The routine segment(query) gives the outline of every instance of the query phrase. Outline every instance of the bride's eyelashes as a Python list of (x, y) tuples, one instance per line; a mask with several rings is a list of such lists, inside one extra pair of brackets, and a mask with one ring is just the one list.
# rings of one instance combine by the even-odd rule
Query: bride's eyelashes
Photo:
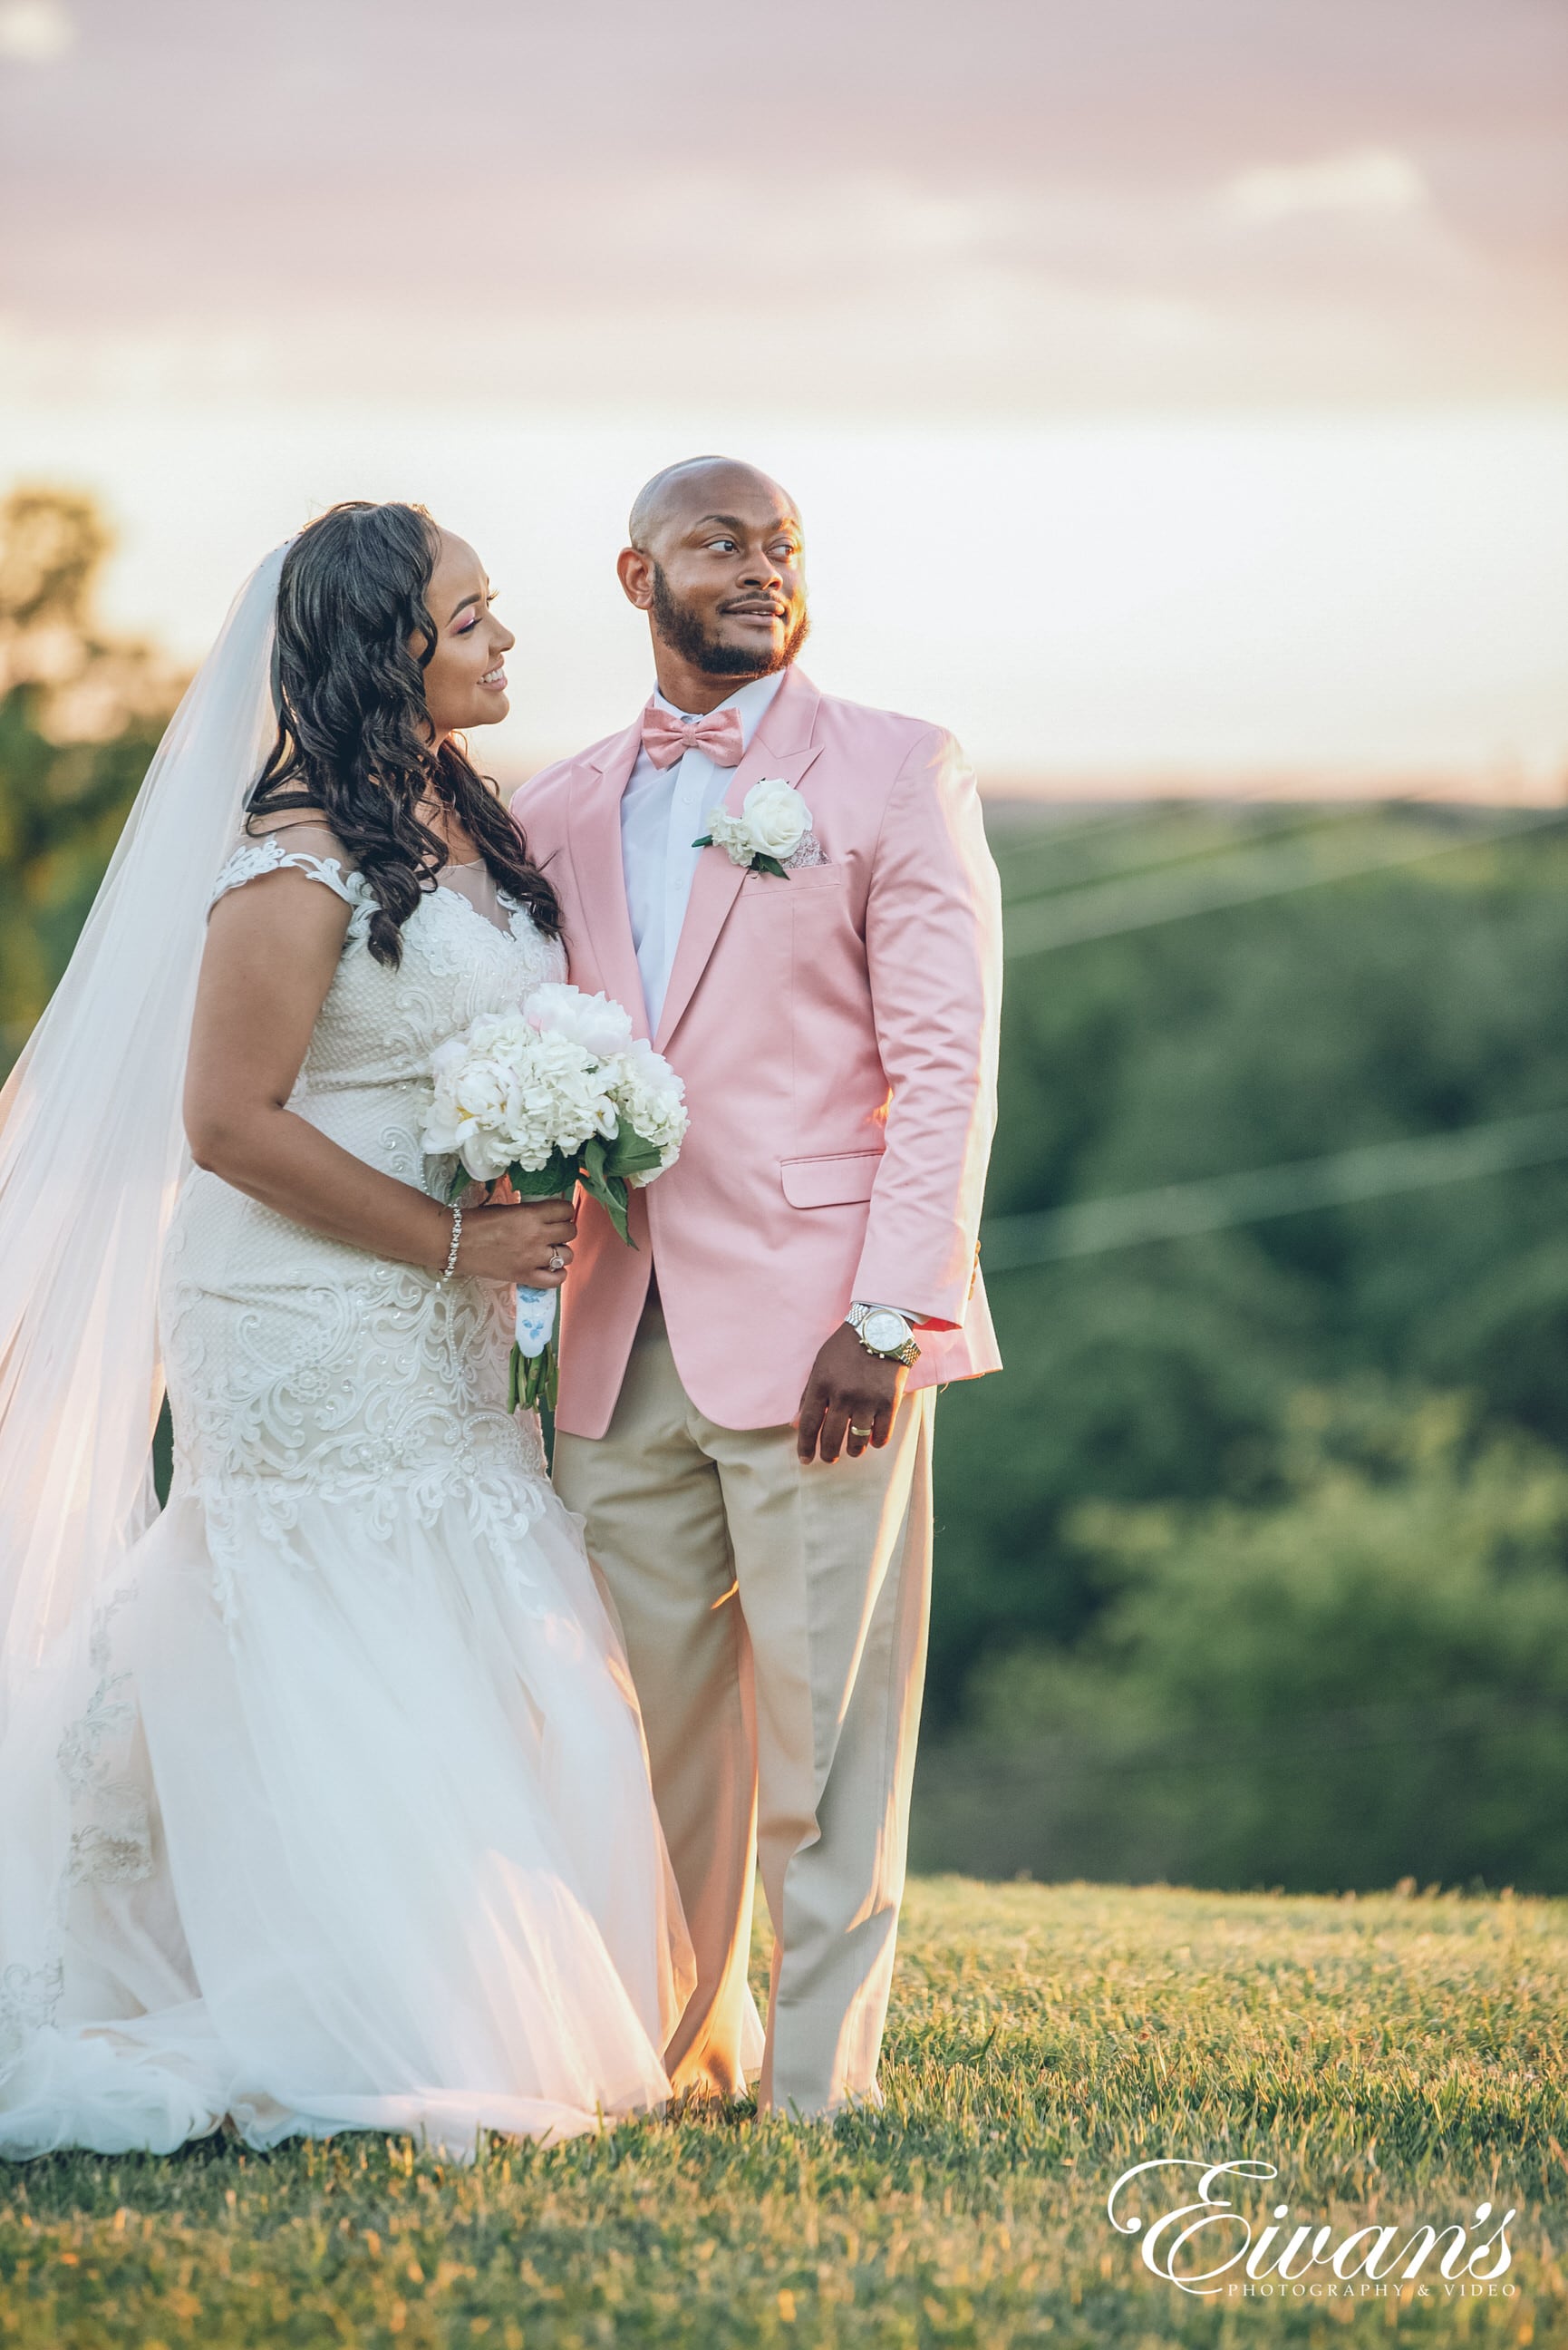
[[(482, 615), (480, 609), (474, 608), (461, 622), (453, 633), (463, 634), (472, 632)], [(487, 614), (493, 609), (499, 592), (492, 589), (486, 598), (483, 612)]]

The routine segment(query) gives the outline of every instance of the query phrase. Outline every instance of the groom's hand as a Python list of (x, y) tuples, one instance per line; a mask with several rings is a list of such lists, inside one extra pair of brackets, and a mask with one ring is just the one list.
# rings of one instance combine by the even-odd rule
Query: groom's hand
[[(886, 1445), (909, 1374), (905, 1364), (872, 1355), (861, 1344), (852, 1326), (843, 1324), (821, 1347), (805, 1389), (797, 1419), (797, 1451), (803, 1464), (818, 1455), (824, 1463), (835, 1463), (842, 1451), (855, 1459), (870, 1445)], [(856, 1434), (853, 1430), (870, 1430), (869, 1436)]]

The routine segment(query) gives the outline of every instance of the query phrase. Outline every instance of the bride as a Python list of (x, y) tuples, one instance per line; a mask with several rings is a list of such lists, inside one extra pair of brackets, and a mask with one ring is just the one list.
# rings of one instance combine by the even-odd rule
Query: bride
[[(548, 1487), (536, 1421), (505, 1411), (510, 1284), (557, 1285), (571, 1260), (568, 1204), (445, 1206), (452, 1162), (426, 1164), (419, 1144), (432, 1048), (566, 970), (554, 894), (455, 737), (505, 715), (505, 630), (475, 554), (410, 505), (346, 504), (321, 516), (254, 574), (161, 747), (67, 977), (4, 1097), (0, 1158), (0, 1606), (5, 1607), (0, 1771), (0, 2154), (171, 2148), (227, 2121), (250, 2146), (354, 2127), (406, 2132), (461, 2157), (482, 2129), (567, 2136), (667, 2097), (662, 2052), (691, 1986), (690, 1952), (654, 1808), (634, 1693), (576, 1526)], [(165, 1378), (176, 1435), (172, 1490), (161, 1514), (149, 1492), (148, 1440)]]

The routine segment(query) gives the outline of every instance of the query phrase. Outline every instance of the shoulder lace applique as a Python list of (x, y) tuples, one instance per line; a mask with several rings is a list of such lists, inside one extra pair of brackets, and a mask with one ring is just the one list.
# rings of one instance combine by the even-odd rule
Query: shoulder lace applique
[(337, 857), (321, 858), (304, 851), (285, 851), (277, 834), (269, 834), (238, 847), (220, 872), (211, 892), (210, 906), (226, 893), (265, 875), (286, 868), (298, 869), (332, 890), (352, 909), (349, 937), (360, 935), (367, 930), (376, 902), (366, 880), (358, 871), (346, 872)]

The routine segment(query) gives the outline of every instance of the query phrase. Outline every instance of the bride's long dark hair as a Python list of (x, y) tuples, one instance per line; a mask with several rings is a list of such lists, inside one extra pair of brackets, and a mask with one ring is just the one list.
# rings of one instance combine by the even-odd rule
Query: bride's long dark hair
[(277, 737), (249, 801), (246, 826), (289, 809), (316, 810), (352, 856), (378, 901), (367, 941), (377, 960), (395, 967), (401, 958), (400, 930), (447, 859), (445, 845), (416, 813), (422, 797), (452, 808), (498, 885), (524, 904), (546, 936), (560, 935), (559, 902), (492, 786), (451, 737), (436, 747), (428, 740), (423, 671), (437, 645), (437, 630), (425, 599), (438, 552), (434, 524), (422, 506), (351, 500), (331, 507), (301, 531), (285, 556), (278, 591), (276, 641)]

